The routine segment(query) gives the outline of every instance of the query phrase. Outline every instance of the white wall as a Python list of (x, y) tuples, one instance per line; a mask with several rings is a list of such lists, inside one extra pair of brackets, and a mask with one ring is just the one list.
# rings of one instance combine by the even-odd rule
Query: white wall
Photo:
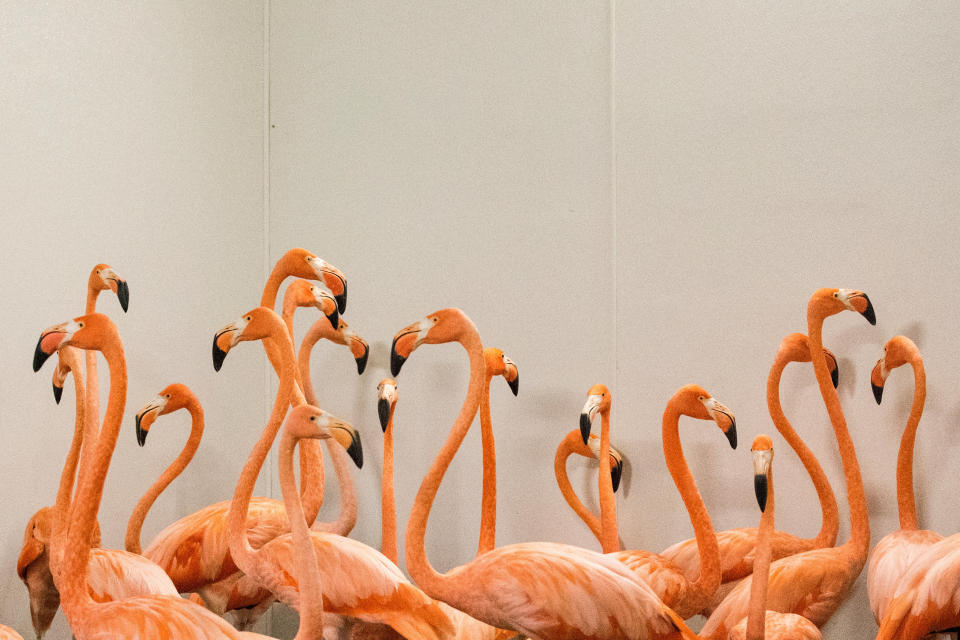
[[(913, 390), (909, 372), (892, 375), (881, 408), (874, 405), (867, 378), (884, 342), (897, 332), (913, 337), (926, 357), (929, 397), (916, 452), (921, 523), (948, 534), (960, 528), (939, 475), (960, 453), (951, 432), (960, 409), (952, 391), (959, 374), (952, 288), (958, 269), (958, 10), (948, 3), (901, 10), (799, 4), (749, 10), (681, 4), (511, 3), (410, 5), (288, 2), (269, 6), (269, 130), (264, 138), (264, 11), (260, 2), (212, 11), (179, 6), (153, 12), (116, 5), (78, 22), (56, 7), (10, 10), (0, 42), (13, 79), (4, 85), (4, 218), (12, 229), (2, 241), (15, 272), (3, 285), (30, 317), (13, 323), (2, 412), (4, 485), (36, 484), (36, 497), (9, 489), (2, 552), (10, 571), (0, 579), (0, 618), (27, 632), (26, 596), (12, 572), (23, 524), (37, 506), (51, 502), (69, 431), (69, 390), (61, 408), (50, 403), (48, 373), (30, 374), (26, 363), (39, 330), (76, 312), (89, 265), (106, 259), (132, 283), (131, 313), (123, 317), (108, 296), (102, 307), (120, 322), (132, 368), (128, 415), (176, 377), (196, 385), (208, 408), (210, 433), (199, 461), (159, 504), (144, 530), (147, 538), (172, 518), (228, 494), (263, 419), (272, 385), (258, 350), (238, 350), (215, 376), (208, 362), (210, 332), (255, 303), (263, 282), (265, 242), (272, 262), (291, 246), (306, 246), (345, 271), (350, 282), (346, 320), (371, 342), (370, 365), (361, 378), (343, 348), (317, 345), (314, 379), (325, 407), (354, 422), (363, 435), (367, 464), (357, 476), (362, 502), (356, 537), (379, 546), (380, 432), (374, 412), (376, 383), (386, 375), (390, 339), (397, 329), (442, 306), (460, 306), (475, 320), (487, 344), (502, 347), (521, 367), (521, 395), (514, 399), (501, 382), (492, 387), (501, 495), (498, 542), (553, 540), (597, 547), (563, 502), (552, 478), (553, 447), (576, 421), (589, 385), (604, 381), (614, 392), (614, 440), (631, 462), (619, 503), (622, 538), (628, 546), (658, 550), (692, 533), (663, 462), (659, 438), (661, 408), (678, 385), (697, 381), (736, 411), (741, 436), (736, 453), (714, 431), (683, 422), (684, 448), (718, 529), (756, 524), (747, 450), (755, 433), (772, 431), (763, 398), (767, 371), (781, 336), (805, 329), (805, 301), (820, 286), (862, 287), (877, 306), (876, 328), (851, 313), (828, 321), (824, 342), (840, 356), (840, 394), (864, 472), (874, 541), (896, 527), (893, 463)], [(453, 346), (419, 349), (401, 373), (396, 427), (398, 507), (402, 532), (419, 480), (443, 441), (465, 391), (466, 360)], [(479, 437), (471, 433), (440, 491), (427, 537), (431, 560), (444, 570), (473, 557), (479, 520)], [(106, 543), (120, 546), (122, 525), (138, 493), (177, 450), (184, 426), (172, 426), (141, 451), (121, 436), (102, 511)], [(841, 500), (841, 542), (847, 535), (843, 477), (829, 426), (808, 367), (794, 365), (783, 378), (784, 409), (821, 459)], [(777, 437), (778, 526), (808, 536), (819, 526), (815, 495), (783, 441)], [(873, 632), (863, 578), (824, 633)], [(57, 425), (63, 439), (22, 425), (25, 414)], [(571, 462), (575, 485), (587, 492), (595, 474)], [(263, 160), (265, 141), (270, 151), (265, 225)], [(280, 619), (273, 632), (292, 637), (293, 621)], [(298, 336), (308, 327), (311, 311), (300, 311)], [(322, 513), (332, 515), (338, 501), (331, 494)]]

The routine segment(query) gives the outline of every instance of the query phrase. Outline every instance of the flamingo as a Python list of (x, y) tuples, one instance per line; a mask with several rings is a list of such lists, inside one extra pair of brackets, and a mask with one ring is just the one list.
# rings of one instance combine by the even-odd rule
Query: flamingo
[(0, 624), (0, 640), (23, 640), (22, 636), (10, 627)]
[[(180, 592), (200, 592), (207, 606), (219, 613), (225, 613), (232, 602), (251, 600), (262, 594), (262, 589), (248, 590), (249, 583), (242, 580), (228, 551), (226, 521), (230, 501), (226, 500), (205, 507), (170, 524), (158, 534), (143, 554), (164, 568)], [(273, 309), (280, 286), (288, 276), (323, 281), (330, 289), (341, 313), (346, 306), (346, 280), (341, 271), (305, 249), (297, 248), (286, 252), (274, 266), (262, 292), (261, 305)], [(257, 548), (268, 540), (289, 530), (286, 513), (281, 500), (257, 497), (251, 500), (248, 518), (251, 543)], [(305, 497), (304, 506), (307, 517), (315, 517), (319, 510), (322, 491), (316, 491), (316, 484), (321, 481), (313, 465), (307, 465), (303, 490)], [(219, 352), (214, 348), (214, 368), (219, 371), (225, 352)], [(275, 365), (279, 356), (268, 347), (267, 354)], [(309, 452), (316, 444), (311, 440), (302, 447)]]
[(467, 432), (480, 404), (485, 368), (481, 341), (474, 323), (459, 309), (442, 309), (396, 333), (391, 350), (391, 372), (395, 377), (413, 350), (423, 343), (459, 342), (469, 354), (470, 380), (467, 396), (447, 440), (420, 487), (407, 526), (405, 549), (408, 570), (416, 582), (430, 595), (491, 626), (516, 631), (536, 639), (599, 640), (665, 638), (681, 637), (674, 616), (649, 587), (618, 561), (598, 553), (568, 545), (544, 542), (507, 545), (487, 552), (443, 575), (435, 571), (428, 561), (424, 547), (427, 519), (442, 478)]
[[(279, 358), (280, 390), (267, 426), (250, 455), (238, 481), (227, 519), (228, 538), (230, 553), (240, 570), (270, 590), (277, 598), (295, 609), (299, 609), (301, 602), (296, 571), (292, 564), (292, 537), (288, 534), (275, 537), (257, 550), (252, 547), (244, 524), (254, 484), (289, 404), (286, 400), (297, 392), (294, 360), (288, 332), (279, 316), (268, 308), (260, 307), (249, 312), (217, 333), (214, 339), (215, 351), (221, 350), (220, 362), (237, 343), (261, 339)], [(452, 629), (450, 621), (440, 608), (409, 582), (389, 559), (363, 543), (327, 532), (310, 531), (311, 538), (324, 580), (323, 599), (325, 611), (370, 622), (387, 624), (405, 636), (429, 639), (449, 637)], [(345, 422), (337, 421), (332, 426), (334, 438), (344, 447), (358, 466), (362, 466), (362, 450), (357, 432)]]
[[(779, 389), (783, 370), (789, 362), (810, 362), (810, 352), (807, 337), (799, 333), (791, 333), (781, 341), (767, 379), (767, 398), (768, 410), (776, 428), (796, 453), (810, 476), (821, 506), (822, 524), (816, 538), (804, 539), (782, 531), (773, 530), (772, 539), (772, 556), (774, 560), (812, 549), (834, 546), (839, 528), (839, 513), (836, 498), (827, 477), (817, 459), (793, 428), (783, 412)], [(741, 580), (751, 574), (757, 533), (757, 528), (739, 528), (716, 533), (721, 559), (721, 586), (713, 600), (701, 613), (708, 616), (712, 611)], [(700, 572), (699, 549), (695, 539), (689, 539), (665, 549), (662, 554), (680, 567), (689, 579), (695, 579)], [(823, 349), (834, 388), (838, 386), (839, 376), (836, 358), (831, 351)]]
[[(256, 634), (242, 634), (208, 610), (176, 595), (147, 595), (106, 602), (98, 602), (90, 596), (88, 581), (90, 548), (89, 543), (109, 465), (120, 428), (125, 402), (127, 379), (123, 347), (114, 324), (103, 314), (87, 314), (45, 330), (38, 341), (37, 352), (43, 360), (61, 345), (101, 351), (106, 361), (110, 376), (110, 392), (102, 429), (93, 452), (81, 461), (80, 477), (69, 524), (63, 537), (54, 537), (54, 559), (62, 555), (62, 567), (54, 567), (64, 611), (77, 640), (116, 638), (150, 638), (173, 637), (190, 640), (214, 637), (237, 639), (266, 638)], [(58, 496), (57, 513), (66, 514), (65, 496)]]
[(622, 562), (653, 588), (662, 601), (684, 619), (694, 615), (710, 602), (720, 584), (720, 557), (713, 526), (685, 459), (679, 437), (679, 417), (685, 415), (715, 422), (734, 450), (737, 444), (736, 427), (733, 413), (701, 387), (691, 384), (680, 388), (669, 401), (663, 415), (662, 440), (667, 466), (687, 509), (701, 554), (701, 574), (696, 580), (689, 580), (678, 567), (665, 557), (645, 550), (619, 550), (616, 516), (609, 462), (609, 413), (612, 402), (611, 394), (604, 385), (596, 385), (589, 390), (588, 399), (581, 414), (581, 434), (586, 444), (594, 415), (600, 413), (602, 422), (600, 457), (600, 499), (602, 544), (604, 552)]
[(915, 382), (912, 407), (900, 444), (897, 465), (897, 494), (900, 528), (884, 537), (874, 548), (868, 566), (868, 592), (872, 611), (878, 624), (882, 621), (901, 579), (911, 568), (917, 559), (929, 546), (942, 540), (943, 536), (936, 532), (919, 528), (913, 487), (913, 453), (917, 430), (923, 410), (926, 395), (924, 366), (919, 350), (911, 340), (903, 336), (895, 336), (888, 341), (880, 358), (873, 369), (871, 376), (871, 383), (876, 401), (880, 403), (886, 379), (892, 370), (908, 363), (913, 367)]
[(762, 514), (755, 547), (754, 578), (751, 589), (749, 614), (733, 628), (728, 636), (729, 640), (821, 640), (822, 636), (818, 628), (807, 619), (795, 614), (786, 614), (766, 610), (766, 598), (770, 565), (773, 552), (774, 512), (775, 507), (772, 463), (774, 455), (772, 441), (768, 435), (760, 434), (754, 440), (752, 446), (755, 491)]
[[(809, 300), (807, 311), (809, 349), (819, 387), (835, 433), (843, 466), (850, 513), (850, 539), (843, 545), (812, 550), (783, 558), (771, 564), (767, 605), (768, 610), (800, 614), (819, 627), (826, 623), (847, 596), (866, 561), (870, 537), (869, 522), (862, 480), (853, 443), (848, 431), (836, 391), (832, 385), (822, 344), (822, 325), (825, 318), (847, 310), (859, 312), (873, 325), (876, 321), (873, 306), (864, 292), (850, 289), (824, 289), (816, 290)], [(735, 587), (713, 613), (701, 631), (702, 636), (716, 640), (726, 638), (728, 631), (748, 613), (751, 578), (747, 578)]]
[(519, 390), (519, 374), (516, 364), (499, 349), (492, 347), (484, 348), (485, 373), (482, 398), (480, 408), (481, 440), (483, 454), (482, 493), (480, 535), (478, 543), (478, 555), (495, 548), (497, 498), (496, 489), (496, 458), (494, 437), (492, 427), (490, 400), (490, 382), (494, 376), (503, 376), (515, 397)]
[[(576, 494), (569, 479), (566, 469), (567, 460), (573, 454), (592, 459), (599, 459), (600, 451), (600, 437), (591, 433), (587, 445), (583, 443), (582, 436), (579, 428), (571, 431), (561, 440), (555, 452), (554, 465), (555, 476), (562, 495), (570, 507), (590, 529), (599, 542), (602, 538), (600, 518), (586, 507)], [(614, 493), (618, 490), (622, 472), (622, 454), (611, 445), (609, 454), (611, 461), (611, 483)]]

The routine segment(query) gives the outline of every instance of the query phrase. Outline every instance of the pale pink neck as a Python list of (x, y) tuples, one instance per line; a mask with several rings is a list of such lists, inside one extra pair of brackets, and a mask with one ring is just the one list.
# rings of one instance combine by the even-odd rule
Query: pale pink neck
[(823, 318), (818, 314), (808, 310), (808, 325), (809, 347), (818, 384), (834, 430), (843, 466), (850, 517), (851, 538), (844, 546), (860, 561), (860, 569), (865, 561), (869, 549), (870, 533), (866, 501), (858, 462), (853, 443), (848, 431), (842, 409), (836, 391), (833, 387), (822, 345), (822, 330)]
[(444, 475), (470, 427), (480, 404), (485, 366), (480, 337), (472, 323), (468, 323), (459, 341), (468, 353), (470, 366), (470, 378), (467, 395), (457, 418), (443, 447), (431, 466), (419, 489), (408, 522), (405, 544), (405, 554), (407, 569), (416, 584), (432, 597), (442, 600), (448, 600), (443, 596), (456, 587), (430, 565), (425, 549), (425, 533), (430, 510)]
[(96, 442), (96, 448), (91, 457), (89, 465), (86, 460), (81, 462), (80, 476), (76, 498), (63, 556), (62, 578), (59, 587), (63, 609), (69, 618), (80, 615), (83, 611), (95, 605), (87, 590), (88, 557), (90, 552), (89, 543), (102, 495), (104, 483), (121, 425), (125, 403), (127, 382), (126, 366), (122, 344), (116, 339), (104, 345), (101, 350), (107, 362), (110, 376), (110, 393), (102, 432)]
[(916, 434), (923, 411), (925, 400), (925, 372), (922, 360), (918, 354), (909, 360), (914, 372), (915, 384), (912, 404), (906, 427), (902, 436), (897, 461), (897, 494), (900, 529), (915, 530), (919, 528), (913, 485), (913, 462)]
[(139, 500), (128, 522), (125, 539), (125, 549), (132, 553), (141, 554), (141, 533), (143, 524), (147, 514), (157, 498), (188, 465), (192, 459), (200, 444), (204, 429), (204, 416), (202, 408), (196, 398), (191, 398), (185, 407), (191, 416), (191, 430), (188, 438), (178, 457), (170, 464)]
[(610, 448), (609, 437), (610, 424), (609, 417), (609, 408), (601, 411), (601, 435), (598, 485), (601, 517), (601, 545), (603, 553), (612, 553), (620, 550), (617, 519), (615, 496), (613, 491), (609, 452)]
[(300, 608), (300, 625), (295, 639), (310, 639), (321, 638), (323, 631), (323, 603), (322, 580), (310, 533), (304, 515), (303, 508), (296, 485), (293, 461), (294, 450), (297, 440), (284, 431), (279, 445), (278, 460), (280, 485), (290, 527), (294, 547)]
[(813, 483), (820, 503), (822, 515), (822, 523), (819, 533), (815, 538), (808, 541), (816, 548), (832, 547), (836, 540), (839, 528), (839, 513), (836, 498), (828, 479), (817, 459), (809, 448), (796, 432), (784, 414), (780, 399), (780, 385), (783, 370), (789, 361), (778, 354), (769, 373), (767, 384), (767, 401), (769, 414), (778, 431), (797, 454)]
[(712, 596), (719, 586), (721, 579), (721, 571), (718, 542), (709, 516), (684, 456), (679, 436), (679, 418), (681, 414), (675, 396), (669, 402), (663, 415), (662, 424), (662, 438), (666, 464), (684, 503), (694, 530), (700, 558), (700, 574), (693, 585), (704, 597)]
[(770, 565), (772, 553), (772, 536), (774, 529), (774, 496), (772, 465), (767, 474), (767, 495), (765, 509), (762, 515), (759, 529), (753, 568), (753, 576), (751, 584), (746, 635), (746, 640), (764, 640), (765, 617)]
[(383, 459), (383, 466), (381, 482), (381, 490), (382, 532), (381, 541), (382, 553), (395, 564), (399, 565), (397, 535), (396, 508), (394, 490), (393, 432), (394, 408), (391, 407), (387, 426), (384, 432)]
[(497, 499), (496, 490), (496, 456), (494, 436), (492, 426), (490, 399), (490, 387), (492, 376), (486, 373), (483, 382), (480, 410), (480, 417), (482, 448), (482, 496), (480, 533), (477, 556), (495, 548)]
[[(344, 535), (348, 535), (355, 525), (358, 514), (358, 505), (355, 486), (349, 467), (349, 457), (339, 444), (328, 439), (325, 444), (330, 455), (338, 482), (340, 503), (340, 510), (336, 519), (329, 523), (315, 522), (316, 512), (309, 512), (313, 517), (312, 529)], [(301, 473), (304, 478), (303, 471), (304, 458), (309, 454), (308, 464), (312, 465), (315, 470), (314, 477), (319, 476), (319, 482), (314, 480), (313, 494), (309, 496), (317, 505), (317, 511), (322, 503), (324, 494), (322, 454), (319, 449), (320, 442), (314, 440), (309, 440), (300, 443), (301, 453)], [(310, 377), (310, 357), (312, 349), (318, 338), (311, 339), (309, 333), (302, 343), (298, 356), (298, 365), (307, 404), (320, 408)], [(309, 497), (305, 492), (304, 501)], [(316, 448), (315, 456), (312, 448)]]
[(582, 441), (582, 437), (578, 429), (569, 433), (561, 442), (555, 453), (554, 468), (556, 479), (561, 492), (567, 503), (589, 528), (598, 541), (602, 543), (601, 523), (599, 517), (591, 512), (582, 502), (576, 494), (570, 482), (566, 468), (567, 460), (572, 453), (577, 453), (589, 458), (593, 457)]
[[(62, 562), (63, 546), (70, 522), (72, 497), (80, 452), (84, 442), (85, 426), (85, 399), (83, 379), (83, 373), (80, 369), (80, 358), (77, 348), (66, 346), (59, 350), (58, 358), (68, 364), (74, 381), (75, 395), (75, 426), (72, 442), (61, 475), (55, 505), (50, 547), (51, 548), (50, 563), (51, 572), (59, 579), (59, 570)], [(88, 450), (94, 446), (96, 440), (92, 439), (87, 441)]]
[(287, 412), (290, 398), (296, 388), (293, 361), (290, 348), (284, 348), (290, 344), (286, 332), (275, 334), (263, 340), (265, 347), (271, 342), (280, 343), (271, 346), (280, 357), (279, 367), (280, 381), (278, 393), (268, 422), (252, 451), (242, 471), (236, 487), (228, 514), (228, 543), (231, 555), (238, 568), (246, 574), (256, 575), (256, 563), (255, 552), (248, 540), (246, 522), (249, 505), (257, 478)]

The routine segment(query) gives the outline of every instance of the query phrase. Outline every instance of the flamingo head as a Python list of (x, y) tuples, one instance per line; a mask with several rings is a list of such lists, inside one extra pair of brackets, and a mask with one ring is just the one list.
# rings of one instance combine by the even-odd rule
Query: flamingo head
[(871, 372), (871, 385), (876, 402), (881, 403), (885, 381), (892, 370), (920, 357), (919, 350), (914, 342), (905, 336), (899, 335), (891, 338), (883, 348), (883, 353)]
[(587, 400), (580, 414), (580, 428), (581, 434), (584, 444), (589, 444), (589, 438), (592, 427), (592, 422), (597, 413), (608, 412), (612, 404), (612, 396), (607, 387), (601, 384), (596, 384), (589, 389)]
[(337, 303), (339, 313), (344, 313), (347, 300), (347, 283), (344, 274), (337, 268), (307, 250), (300, 248), (290, 249), (278, 262), (277, 268), (294, 277), (322, 281), (332, 293)]
[(733, 449), (737, 449), (737, 435), (735, 418), (732, 412), (724, 405), (714, 398), (700, 386), (691, 384), (680, 388), (674, 395), (673, 401), (678, 402), (680, 413), (698, 419), (714, 421), (724, 434)]
[(72, 371), (62, 358), (58, 358), (58, 362), (52, 377), (52, 387), (55, 400), (58, 405), (60, 403), (67, 375)]
[(499, 349), (490, 347), (484, 349), (483, 354), (485, 362), (486, 373), (490, 377), (499, 376), (503, 376), (515, 396), (518, 396), (519, 386), (519, 378), (518, 369), (514, 362)]
[(866, 294), (860, 290), (850, 289), (823, 288), (816, 291), (811, 297), (808, 304), (808, 316), (824, 318), (848, 310), (855, 311), (864, 316), (871, 325), (876, 325), (876, 318), (873, 306)]
[(378, 396), (378, 415), (382, 429), (385, 432), (393, 413), (398, 397), (398, 389), (397, 384), (393, 378), (386, 378), (379, 383), (377, 388)]
[[(810, 362), (811, 358), (808, 339), (806, 335), (799, 333), (792, 333), (783, 338), (779, 347), (778, 358), (782, 358), (788, 362)], [(837, 357), (829, 350), (824, 347), (823, 351), (831, 377), (834, 388), (838, 387), (839, 379), (839, 371)]]
[(91, 290), (100, 291), (110, 290), (117, 295), (121, 307), (124, 312), (128, 311), (129, 297), (129, 290), (127, 282), (119, 277), (110, 265), (101, 263), (97, 265), (92, 269), (88, 282), (88, 284)]
[(103, 346), (114, 341), (119, 342), (119, 336), (116, 327), (108, 317), (102, 314), (96, 313), (77, 317), (70, 321), (53, 326), (43, 331), (36, 345), (33, 362), (33, 371), (38, 371), (46, 360), (61, 346), (71, 346), (91, 350), (101, 350)]
[(275, 335), (282, 331), (285, 336), (287, 330), (279, 316), (271, 309), (264, 307), (257, 307), (218, 331), (214, 337), (212, 349), (214, 370), (219, 371), (228, 352), (238, 343), (244, 341), (263, 339)]
[(286, 434), (295, 439), (322, 439), (333, 438), (345, 449), (358, 468), (363, 468), (363, 452), (359, 434), (349, 423), (333, 416), (322, 409), (309, 405), (300, 405), (290, 410), (285, 422), (284, 427)]
[(753, 460), (754, 472), (754, 485), (756, 497), (762, 513), (766, 506), (768, 490), (768, 479), (771, 467), (773, 456), (773, 446), (771, 438), (763, 433), (755, 437), (751, 448)]
[(322, 286), (300, 279), (296, 279), (288, 286), (284, 296), (284, 309), (290, 308), (312, 306), (318, 308), (328, 320), (334, 329), (339, 328), (339, 315), (338, 302), (330, 292)]
[(358, 375), (362, 375), (367, 364), (369, 353), (369, 343), (341, 320), (340, 323), (340, 333), (344, 343), (349, 347), (357, 366)]
[[(612, 484), (614, 493), (618, 490), (622, 475), (623, 463), (623, 458), (621, 453), (610, 444), (609, 451)], [(601, 440), (596, 434), (590, 434), (587, 445), (595, 458), (599, 459), (600, 455)]]
[(185, 385), (181, 383), (174, 383), (163, 389), (155, 398), (145, 405), (136, 413), (135, 422), (137, 440), (140, 447), (144, 445), (151, 426), (157, 417), (161, 416), (186, 407), (196, 398), (192, 391)]
[(402, 366), (412, 352), (423, 343), (434, 344), (450, 342), (459, 340), (464, 334), (464, 330), (468, 327), (473, 327), (472, 321), (460, 310), (456, 308), (447, 308), (435, 312), (399, 331), (394, 337), (391, 350), (391, 372), (393, 376), (398, 376)]

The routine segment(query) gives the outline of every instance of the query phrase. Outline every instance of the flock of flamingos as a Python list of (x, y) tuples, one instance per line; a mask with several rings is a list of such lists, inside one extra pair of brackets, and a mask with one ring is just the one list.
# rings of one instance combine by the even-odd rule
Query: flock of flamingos
[[(138, 503), (129, 521), (124, 550), (100, 548), (97, 512), (125, 407), (127, 378), (123, 346), (114, 323), (95, 309), (100, 292), (113, 291), (125, 312), (130, 298), (127, 284), (108, 265), (98, 264), (90, 274), (85, 314), (42, 331), (35, 350), (34, 371), (56, 353), (53, 386), (58, 403), (68, 375), (72, 375), (76, 407), (74, 434), (54, 505), (40, 509), (28, 522), (17, 570), (29, 592), (32, 621), (39, 639), (61, 606), (76, 638), (266, 638), (245, 630), (276, 600), (300, 612), (299, 638), (509, 639), (630, 640), (669, 638), (813, 638), (846, 598), (868, 559), (870, 535), (866, 502), (857, 459), (835, 388), (837, 380), (836, 358), (821, 345), (824, 319), (850, 309), (875, 324), (874, 309), (863, 291), (820, 288), (808, 300), (807, 335), (794, 333), (783, 339), (769, 374), (766, 398), (774, 425), (801, 460), (815, 485), (822, 509), (822, 527), (816, 538), (804, 539), (774, 529), (773, 444), (765, 434), (753, 440), (753, 480), (760, 512), (758, 527), (715, 532), (685, 460), (678, 433), (679, 416), (714, 422), (735, 449), (738, 437), (732, 412), (698, 385), (683, 386), (668, 400), (661, 425), (666, 463), (688, 512), (696, 535), (659, 553), (619, 549), (614, 493), (620, 480), (620, 456), (609, 444), (611, 393), (602, 384), (590, 388), (577, 429), (566, 435), (557, 451), (554, 468), (565, 499), (597, 536), (601, 552), (547, 541), (495, 547), (496, 473), (489, 400), (491, 378), (501, 376), (518, 393), (518, 367), (498, 349), (484, 347), (474, 323), (458, 308), (441, 309), (399, 331), (392, 341), (391, 370), (394, 377), (419, 345), (459, 341), (469, 355), (468, 394), (446, 441), (419, 488), (406, 531), (405, 556), (411, 583), (399, 568), (393, 483), (392, 430), (397, 388), (392, 378), (377, 386), (379, 418), (385, 434), (382, 491), (382, 552), (348, 537), (358, 514), (349, 461), (362, 466), (362, 446), (353, 426), (317, 407), (310, 376), (310, 351), (321, 337), (349, 348), (363, 373), (368, 344), (340, 318), (347, 301), (346, 279), (339, 270), (304, 249), (292, 249), (274, 266), (258, 306), (215, 333), (212, 364), (219, 370), (230, 350), (243, 342), (260, 340), (280, 382), (271, 416), (243, 468), (232, 499), (206, 507), (167, 526), (144, 550), (139, 535), (150, 506), (191, 460), (205, 428), (201, 404), (187, 386), (172, 383), (136, 413), (135, 430), (141, 447), (158, 417), (184, 408), (192, 418), (192, 430), (184, 449)], [(911, 639), (960, 631), (960, 533), (949, 537), (919, 528), (912, 488), (912, 449), (925, 398), (924, 368), (918, 350), (908, 337), (891, 338), (870, 377), (877, 402), (891, 370), (910, 363), (916, 380), (913, 405), (902, 440), (896, 472), (900, 527), (875, 546), (868, 568), (869, 598), (882, 640)], [(479, 410), (484, 457), (481, 532), (476, 558), (443, 574), (431, 567), (424, 545), (430, 509), (445, 473)], [(789, 362), (811, 362), (841, 455), (850, 514), (850, 539), (837, 546), (839, 512), (836, 498), (820, 465), (783, 415), (779, 398), (780, 376)], [(599, 460), (599, 516), (589, 511), (574, 493), (566, 474), (566, 460), (572, 453)], [(329, 448), (342, 506), (335, 522), (315, 522), (325, 492), (321, 441)], [(282, 500), (252, 496), (256, 479), (279, 433), (278, 461)], [(293, 337), (293, 313), (310, 305), (322, 311), (296, 352)], [(100, 424), (96, 351), (100, 351), (109, 368), (109, 400)], [(698, 635), (683, 622), (698, 613), (709, 617)], [(274, 310), (282, 281), (297, 277), (286, 289), (280, 316)], [(0, 624), (0, 640), (21, 636)], [(299, 487), (293, 459), (299, 445)], [(600, 435), (590, 433), (599, 414)], [(222, 616), (233, 611), (235, 627)]]

